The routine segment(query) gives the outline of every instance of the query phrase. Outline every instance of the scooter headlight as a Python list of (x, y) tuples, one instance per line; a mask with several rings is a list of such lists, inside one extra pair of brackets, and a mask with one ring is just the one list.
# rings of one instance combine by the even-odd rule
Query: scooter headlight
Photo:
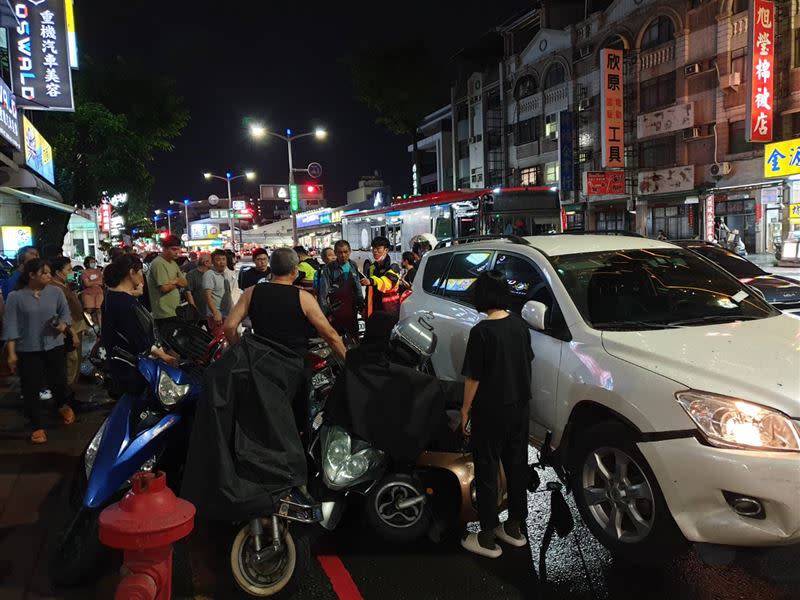
[(330, 488), (336, 490), (351, 486), (366, 478), (372, 473), (381, 468), (383, 464), (384, 455), (382, 451), (368, 446), (353, 453), (351, 436), (340, 427), (332, 427), (323, 431), (323, 472), (326, 485)]
[(169, 408), (174, 406), (188, 394), (190, 388), (190, 384), (179, 384), (173, 380), (171, 376), (163, 369), (159, 375), (158, 388), (158, 393), (159, 399), (164, 407)]
[(85, 453), (84, 462), (85, 471), (87, 480), (89, 479), (103, 435), (105, 429), (108, 421), (107, 418), (102, 424), (92, 439)]

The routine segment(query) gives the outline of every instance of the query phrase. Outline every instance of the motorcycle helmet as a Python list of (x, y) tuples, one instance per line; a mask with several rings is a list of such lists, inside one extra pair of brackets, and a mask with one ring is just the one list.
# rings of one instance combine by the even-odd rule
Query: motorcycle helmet
[(423, 233), (413, 237), (411, 240), (411, 251), (421, 259), (424, 255), (424, 254), (433, 249), (437, 243), (436, 237), (429, 233)]

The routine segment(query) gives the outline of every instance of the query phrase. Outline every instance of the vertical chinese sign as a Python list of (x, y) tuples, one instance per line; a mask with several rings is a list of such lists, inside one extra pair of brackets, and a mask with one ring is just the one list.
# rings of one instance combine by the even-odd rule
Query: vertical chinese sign
[(573, 131), (573, 115), (571, 111), (561, 111), (559, 121), (560, 132), (559, 137), (560, 167), (560, 178), (561, 198), (563, 199), (571, 197), (575, 187), (574, 174), (574, 154)]
[(751, 142), (770, 142), (773, 138), (774, 70), (775, 16), (774, 3), (770, 0), (754, 0), (751, 4), (749, 17), (750, 71), (746, 123), (749, 123), (746, 139)]
[(13, 4), (18, 24), (16, 29), (9, 29), (13, 87), (19, 105), (28, 110), (57, 110), (74, 111), (65, 4), (63, 0), (18, 0)]
[(715, 222), (715, 199), (712, 193), (705, 198), (705, 237), (707, 241), (712, 242), (716, 239)]
[(623, 82), (623, 50), (607, 49), (601, 49), (601, 116), (602, 138), (602, 166), (609, 168), (624, 168), (624, 116), (623, 99), (624, 95)]

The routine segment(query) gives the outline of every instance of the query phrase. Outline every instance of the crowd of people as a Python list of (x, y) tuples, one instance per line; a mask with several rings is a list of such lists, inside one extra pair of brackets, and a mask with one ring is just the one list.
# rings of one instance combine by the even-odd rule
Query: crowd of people
[[(101, 324), (102, 341), (110, 357), (123, 352), (136, 356), (148, 354), (176, 366), (178, 357), (158, 344), (177, 320), (193, 321), (214, 336), (224, 335), (232, 345), (238, 342), (243, 326), (304, 358), (312, 336), (322, 337), (336, 354), (344, 359), (348, 349), (342, 337), (359, 337), (359, 314), (366, 320), (377, 313), (380, 321), (397, 320), (401, 301), (411, 290), (421, 258), (431, 245), (423, 240), (402, 254), (401, 267), (391, 259), (389, 239), (380, 236), (371, 241), (372, 258), (362, 270), (351, 258), (351, 246), (343, 239), (321, 252), (322, 263), (301, 247), (254, 250), (252, 266), (236, 274), (234, 252), (220, 249), (207, 254), (190, 253), (184, 260), (180, 239), (171, 236), (162, 241), (162, 253), (141, 258), (136, 253), (114, 248), (109, 263), (101, 270), (92, 256), (85, 261), (78, 298), (71, 259), (59, 255), (43, 259), (34, 248), (22, 248), (17, 257), (18, 268), (4, 283), (0, 315), (7, 366), (19, 376), (26, 413), (32, 426), (31, 443), (39, 444), (47, 442), (42, 416), (42, 382), (47, 384), (59, 417), (66, 426), (75, 421), (73, 388), (80, 370), (82, 333), (85, 329), (84, 310)], [(527, 325), (507, 310), (510, 303), (509, 286), (500, 272), (482, 273), (476, 284), (477, 307), (489, 316), (471, 331), (462, 373), (466, 380), (462, 425), (465, 435), (472, 436), (482, 533), (467, 535), (461, 543), (468, 550), (491, 558), (500, 555), (497, 539), (516, 546), (527, 543), (521, 531), (526, 515), (527, 420), (532, 356)], [(133, 366), (109, 358), (108, 370), (117, 388), (134, 391), (145, 385)], [(503, 461), (509, 486), (510, 518), (503, 527), (498, 524), (495, 500), (499, 463)]]

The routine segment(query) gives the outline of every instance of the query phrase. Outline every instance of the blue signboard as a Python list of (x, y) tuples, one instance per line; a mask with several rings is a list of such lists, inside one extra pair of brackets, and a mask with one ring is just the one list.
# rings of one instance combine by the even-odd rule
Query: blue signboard
[(561, 111), (559, 120), (560, 126), (559, 138), (560, 146), (560, 187), (563, 199), (571, 194), (575, 189), (574, 180), (574, 154), (573, 131), (573, 113), (570, 111)]

